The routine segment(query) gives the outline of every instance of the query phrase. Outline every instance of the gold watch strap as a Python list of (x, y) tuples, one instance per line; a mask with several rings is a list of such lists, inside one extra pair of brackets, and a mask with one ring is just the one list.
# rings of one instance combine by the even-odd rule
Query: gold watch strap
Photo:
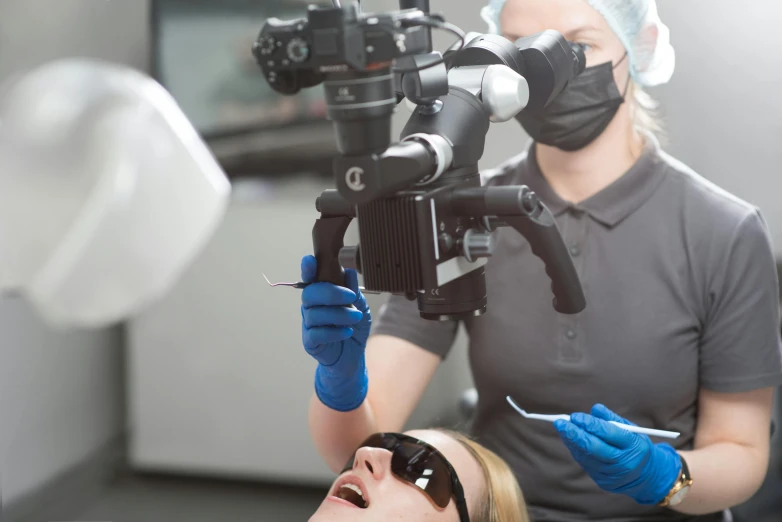
[(693, 481), (686, 460), (680, 456), (681, 463), (682, 467), (680, 475), (678, 479), (666, 497), (659, 505), (662, 507), (668, 507), (672, 498), (675, 495), (684, 488), (692, 485)]

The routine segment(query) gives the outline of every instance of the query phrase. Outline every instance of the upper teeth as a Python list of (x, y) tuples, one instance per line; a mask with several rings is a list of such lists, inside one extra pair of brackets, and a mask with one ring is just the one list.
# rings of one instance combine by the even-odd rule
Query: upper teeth
[(351, 490), (357, 493), (363, 500), (364, 498), (362, 490), (357, 486), (358, 485), (353, 484), (343, 484), (341, 487), (350, 489)]

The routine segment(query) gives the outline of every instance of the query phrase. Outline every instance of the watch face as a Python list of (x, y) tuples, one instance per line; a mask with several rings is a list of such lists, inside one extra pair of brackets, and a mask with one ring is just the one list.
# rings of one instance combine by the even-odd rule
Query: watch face
[(673, 495), (670, 500), (669, 503), (670, 506), (674, 506), (677, 505), (683, 501), (689, 492), (691, 486), (685, 486)]

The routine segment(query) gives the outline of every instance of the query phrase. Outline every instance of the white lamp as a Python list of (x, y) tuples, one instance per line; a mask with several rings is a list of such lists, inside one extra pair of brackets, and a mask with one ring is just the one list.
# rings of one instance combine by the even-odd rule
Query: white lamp
[(212, 235), (226, 211), (230, 193), (229, 180), (169, 93), (155, 81), (134, 69), (91, 60), (71, 59), (50, 63), (8, 82), (0, 88), (0, 291), (14, 291), (27, 296), (48, 323), (58, 326), (100, 327), (132, 316), (164, 293), (171, 287)]

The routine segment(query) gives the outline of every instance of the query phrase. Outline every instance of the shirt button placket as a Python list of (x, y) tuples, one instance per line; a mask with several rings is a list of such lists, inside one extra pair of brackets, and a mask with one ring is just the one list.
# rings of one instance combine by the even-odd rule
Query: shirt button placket
[[(572, 207), (565, 215), (562, 229), (562, 233), (570, 255), (579, 277), (584, 285), (583, 275), (584, 271), (584, 253), (587, 229), (589, 219), (584, 212), (576, 207)], [(583, 345), (580, 339), (578, 327), (578, 315), (571, 315), (559, 314), (559, 345), (558, 356), (559, 361), (570, 365), (580, 363), (583, 359)]]

